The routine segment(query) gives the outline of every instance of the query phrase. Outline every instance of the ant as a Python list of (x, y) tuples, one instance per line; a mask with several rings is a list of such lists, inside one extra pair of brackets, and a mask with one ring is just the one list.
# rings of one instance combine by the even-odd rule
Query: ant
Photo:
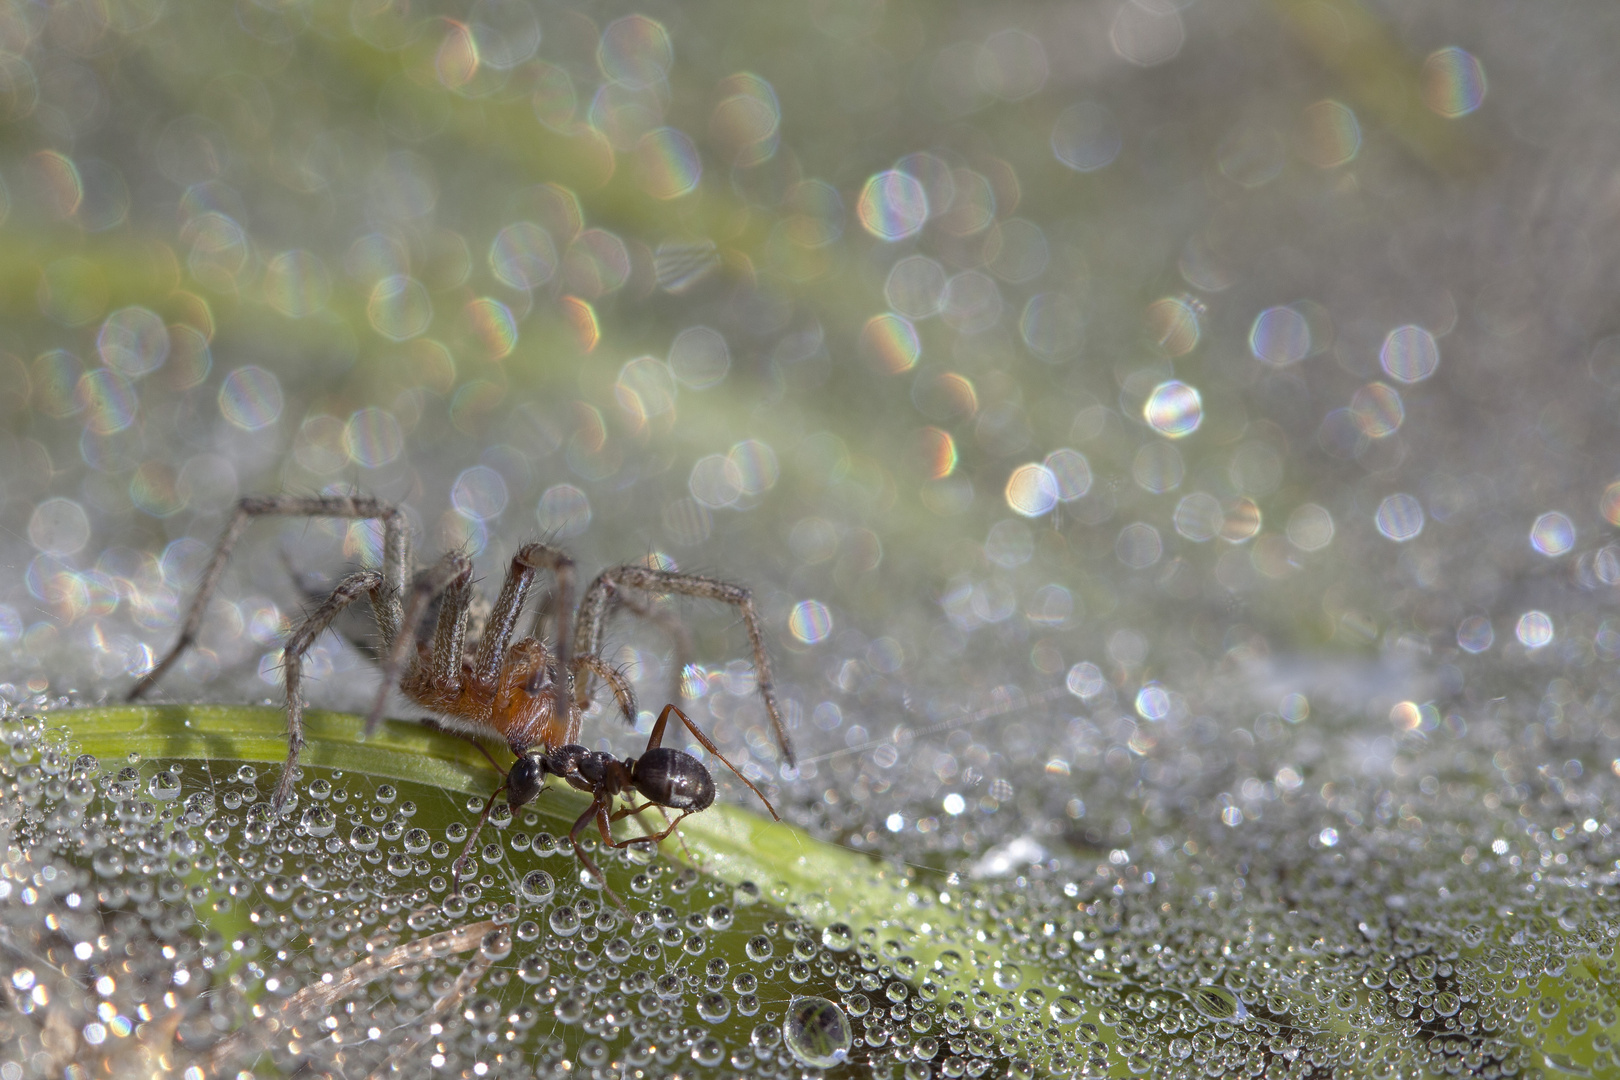
[[(577, 858), (598, 881), (617, 906), (625, 906), (607, 885), (605, 875), (588, 856), (580, 842), (580, 835), (594, 819), (605, 844), (617, 850), (635, 843), (657, 844), (669, 836), (686, 816), (709, 808), (716, 794), (713, 779), (704, 765), (689, 753), (660, 746), (669, 716), (676, 716), (709, 753), (720, 759), (760, 799), (775, 820), (781, 819), (767, 797), (732, 764), (705, 733), (674, 703), (664, 706), (653, 726), (642, 757), (616, 760), (611, 754), (576, 745), (529, 749), (510, 769), (504, 782), (509, 806), (517, 808), (538, 795), (548, 775), (556, 775), (575, 788), (593, 795), (591, 804), (575, 822), (568, 835)], [(611, 823), (654, 807), (680, 811), (662, 832), (615, 841), (611, 833)], [(457, 864), (457, 879), (479, 833), (476, 828)], [(631, 805), (609, 814), (613, 798), (623, 796)], [(639, 794), (647, 801), (636, 807), (629, 793)], [(480, 830), (493, 804), (493, 796), (478, 824)]]
[[(360, 495), (278, 496), (240, 499), (200, 579), (175, 643), (135, 685), (127, 697), (133, 701), (145, 694), (196, 640), (204, 614), (235, 545), (253, 518), (275, 515), (381, 521), (383, 528), (382, 567), (347, 574), (290, 633), (283, 651), (289, 752), (271, 802), (278, 813), (291, 796), (303, 741), (303, 656), (351, 603), (368, 598), (377, 626), (382, 684), (364, 725), (368, 736), (380, 722), (389, 690), (397, 685), (406, 697), (436, 715), (423, 723), (470, 739), (501, 738), (518, 760), (503, 776), (509, 804), (514, 810), (536, 797), (548, 773), (593, 796), (592, 806), (569, 833), (578, 856), (600, 881), (603, 876), (584, 854), (577, 837), (594, 816), (613, 847), (667, 837), (681, 819), (712, 804), (715, 786), (706, 768), (692, 755), (658, 745), (672, 710), (706, 749), (732, 769), (776, 816), (775, 810), (683, 712), (671, 704), (659, 715), (642, 758), (621, 761), (578, 745), (583, 713), (590, 703), (593, 677), (607, 684), (626, 720), (633, 725), (638, 714), (630, 682), (599, 654), (608, 619), (618, 610), (671, 625), (647, 600), (650, 595), (680, 595), (717, 600), (737, 607), (750, 640), (757, 684), (782, 754), (791, 766), (795, 759), (774, 694), (760, 619), (748, 588), (709, 577), (631, 564), (609, 568), (594, 579), (574, 609), (575, 564), (562, 549), (540, 541), (523, 545), (515, 554), (498, 597), (480, 619), (475, 641), (469, 641), (469, 616), (475, 604), (471, 559), (455, 551), (413, 574), (409, 528), (401, 507)], [(652, 806), (682, 812), (661, 834), (615, 843), (607, 833), (608, 822)], [(529, 635), (513, 640), (525, 603), (540, 570), (553, 575), (554, 647), (540, 637), (546, 610), (537, 613)], [(608, 817), (612, 797), (633, 790), (649, 801)], [(686, 635), (675, 622), (677, 673), (685, 668)]]

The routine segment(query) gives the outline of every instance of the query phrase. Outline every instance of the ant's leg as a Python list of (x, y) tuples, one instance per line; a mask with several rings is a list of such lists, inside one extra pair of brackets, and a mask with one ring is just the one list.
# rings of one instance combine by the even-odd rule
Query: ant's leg
[[(637, 708), (633, 690), (629, 682), (619, 671), (595, 654), (577, 654), (574, 658), (576, 690), (585, 685), (588, 680), (580, 677), (582, 669), (603, 679), (610, 687), (627, 722), (633, 726), (637, 715)], [(582, 710), (588, 704), (588, 700), (576, 702)]]
[(611, 596), (626, 589), (636, 589), (647, 593), (680, 595), (717, 600), (735, 606), (743, 619), (751, 644), (757, 685), (772, 723), (775, 736), (784, 757), (791, 766), (795, 758), (776, 700), (760, 619), (748, 588), (704, 576), (656, 569), (635, 565), (623, 565), (605, 571), (593, 581), (581, 603), (575, 649), (576, 653), (598, 653)]
[[(665, 807), (656, 803), (648, 802), (638, 807), (633, 806), (620, 809), (611, 816), (611, 821), (617, 821), (629, 816), (635, 815), (637, 823), (641, 825), (643, 829), (647, 829), (646, 823), (638, 816), (649, 809), (657, 809), (662, 816), (666, 826), (672, 827), (677, 822), (670, 818)], [(692, 854), (690, 848), (686, 845), (683, 837), (677, 833), (676, 838), (689, 859)], [(651, 836), (650, 830), (643, 836)], [(667, 830), (664, 835), (669, 834)]]
[(474, 677), (483, 685), (496, 686), (513, 635), (537, 571), (550, 570), (556, 582), (558, 621), (557, 659), (559, 673), (554, 685), (556, 715), (568, 717), (566, 680), (571, 667), (569, 657), (568, 620), (572, 607), (575, 580), (573, 559), (559, 548), (543, 543), (535, 542), (523, 546), (514, 555), (500, 593), (488, 615), (473, 664)]
[(672, 704), (665, 706), (654, 725), (650, 735), (647, 750), (660, 746), (666, 722), (672, 712), (678, 718), (707, 751), (719, 759), (758, 796), (776, 820), (781, 819), (770, 802), (757, 787), (742, 774), (721, 752), (709, 737), (681, 710), (676, 706)]
[(503, 777), (502, 781), (491, 794), (461, 854), (453, 864), (453, 878), (451, 896), (459, 895), (459, 884), (464, 866), (470, 869), (474, 866), (471, 859), (471, 854), (483, 827), (487, 822), (495, 804), (495, 799), (507, 785), (507, 778)]
[(133, 701), (144, 695), (195, 641), (208, 604), (223, 575), (230, 554), (251, 520), (259, 516), (277, 515), (381, 520), (384, 525), (383, 558), (380, 587), (371, 598), (386, 650), (396, 637), (400, 620), (399, 601), (410, 559), (409, 537), (403, 511), (389, 503), (363, 496), (283, 496), (241, 498), (220, 538), (188, 608), (177, 641), (133, 687), (127, 697)]
[[(615, 841), (607, 831), (608, 826), (606, 821), (601, 823), (605, 841), (614, 848), (623, 848), (635, 843), (660, 843), (672, 833), (684, 818), (693, 811), (683, 811), (679, 816), (672, 820), (662, 832), (629, 838), (622, 841)], [(631, 811), (622, 811), (612, 817), (616, 820), (625, 813), (642, 811), (655, 804), (649, 804)]]
[(458, 590), (464, 594), (472, 571), (470, 559), (459, 553), (448, 553), (433, 566), (417, 574), (411, 586), (409, 599), (405, 606), (400, 630), (382, 656), (382, 682), (376, 701), (367, 716), (364, 730), (367, 735), (373, 733), (382, 716), (389, 690), (398, 682), (408, 654), (418, 643), (417, 629), (431, 602), (443, 594)]
[(577, 858), (596, 879), (600, 882), (605, 893), (621, 909), (628, 910), (624, 904), (607, 883), (605, 875), (589, 857), (580, 842), (580, 834), (595, 819), (611, 845), (611, 835), (607, 832), (606, 813), (606, 798), (598, 792), (586, 811), (576, 821), (569, 832), (569, 838)]
[(303, 657), (316, 640), (348, 605), (381, 586), (382, 575), (376, 571), (359, 571), (344, 578), (316, 610), (310, 613), (288, 639), (284, 649), (284, 680), (289, 733), (289, 753), (273, 798), (273, 807), (279, 811), (292, 791), (298, 757), (303, 744), (302, 701), (301, 690)]

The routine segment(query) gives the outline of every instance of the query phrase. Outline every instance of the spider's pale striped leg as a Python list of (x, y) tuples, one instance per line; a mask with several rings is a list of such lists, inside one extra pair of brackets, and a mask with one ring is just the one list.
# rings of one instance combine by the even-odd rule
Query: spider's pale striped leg
[(284, 648), (284, 678), (289, 746), (287, 759), (273, 796), (272, 805), (278, 812), (289, 798), (296, 780), (298, 759), (304, 743), (303, 728), (302, 671), (304, 655), (345, 608), (361, 597), (376, 591), (382, 584), (382, 574), (374, 569), (350, 574), (342, 580), (316, 609), (309, 613), (289, 637)]
[(214, 550), (185, 615), (177, 641), (132, 688), (127, 697), (131, 701), (143, 697), (195, 641), (209, 602), (222, 577), (228, 558), (248, 525), (257, 517), (274, 515), (382, 520), (384, 528), (383, 561), (378, 585), (370, 598), (386, 650), (397, 635), (401, 616), (399, 599), (410, 564), (409, 532), (402, 510), (391, 504), (366, 496), (282, 496), (248, 497), (239, 501)]
[(599, 654), (606, 622), (615, 603), (627, 589), (650, 594), (671, 594), (716, 600), (737, 607), (749, 636), (755, 669), (756, 682), (772, 724), (776, 740), (789, 765), (795, 764), (795, 756), (776, 700), (761, 622), (750, 592), (746, 587), (699, 575), (628, 564), (606, 570), (593, 581), (581, 601), (573, 651), (579, 654)]
[(575, 586), (575, 573), (573, 559), (556, 546), (534, 541), (523, 546), (514, 555), (500, 593), (488, 615), (473, 663), (474, 677), (487, 686), (496, 685), (526, 600), (538, 571), (550, 570), (555, 580), (558, 636), (556, 651), (556, 670), (553, 674), (554, 706), (558, 716), (569, 717), (567, 682), (572, 668), (569, 655), (568, 622), (572, 609)]
[(450, 601), (455, 602), (450, 611), (452, 625), (447, 629), (442, 616), (435, 632), (435, 645), (439, 638), (448, 636), (442, 649), (430, 647), (428, 665), (431, 672), (435, 653), (450, 654), (451, 642), (459, 641), (457, 623), (463, 628), (472, 566), (471, 561), (462, 553), (448, 553), (435, 564), (417, 574), (411, 585), (400, 625), (401, 629), (383, 651), (381, 659), (381, 685), (375, 702), (367, 716), (364, 731), (369, 736), (381, 720), (389, 691), (397, 684), (414, 647), (413, 670), (421, 663), (422, 641), (418, 630), (432, 603), (444, 596), (447, 604), (441, 604), (441, 617)]
[[(668, 702), (679, 705), (685, 701), (685, 674), (693, 660), (694, 652), (693, 639), (689, 628), (676, 614), (651, 602), (645, 595), (635, 591), (617, 590), (613, 594), (614, 607), (622, 607), (633, 615), (656, 626), (668, 634), (672, 645), (672, 664)], [(609, 610), (607, 617), (611, 618), (613, 611)]]

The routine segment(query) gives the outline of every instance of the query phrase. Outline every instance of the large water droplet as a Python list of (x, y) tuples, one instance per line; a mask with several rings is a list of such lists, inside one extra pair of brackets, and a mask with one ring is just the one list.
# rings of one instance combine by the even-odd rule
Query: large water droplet
[(822, 930), (822, 944), (828, 949), (835, 952), (847, 952), (854, 944), (854, 934), (852, 930), (847, 924), (839, 923), (833, 923)]
[(546, 871), (536, 869), (526, 874), (520, 884), (520, 891), (525, 901), (536, 905), (544, 903), (552, 898), (554, 891), (554, 881)]
[(815, 1068), (829, 1068), (842, 1062), (847, 1058), (852, 1042), (852, 1032), (846, 1016), (836, 1004), (823, 998), (811, 996), (794, 999), (782, 1024), (782, 1040), (799, 1063)]
[(1193, 1005), (1199, 1013), (1210, 1020), (1240, 1022), (1248, 1018), (1248, 1012), (1240, 999), (1230, 991), (1222, 987), (1206, 985), (1195, 988), (1189, 995)]

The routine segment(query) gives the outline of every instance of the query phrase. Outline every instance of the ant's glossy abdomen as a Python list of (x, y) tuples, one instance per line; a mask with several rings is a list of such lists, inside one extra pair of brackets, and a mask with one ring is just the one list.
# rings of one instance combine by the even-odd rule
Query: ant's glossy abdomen
[(716, 787), (707, 768), (690, 754), (669, 748), (658, 747), (649, 750), (634, 763), (633, 780), (637, 791), (653, 802), (672, 809), (691, 812), (702, 811), (712, 804)]

